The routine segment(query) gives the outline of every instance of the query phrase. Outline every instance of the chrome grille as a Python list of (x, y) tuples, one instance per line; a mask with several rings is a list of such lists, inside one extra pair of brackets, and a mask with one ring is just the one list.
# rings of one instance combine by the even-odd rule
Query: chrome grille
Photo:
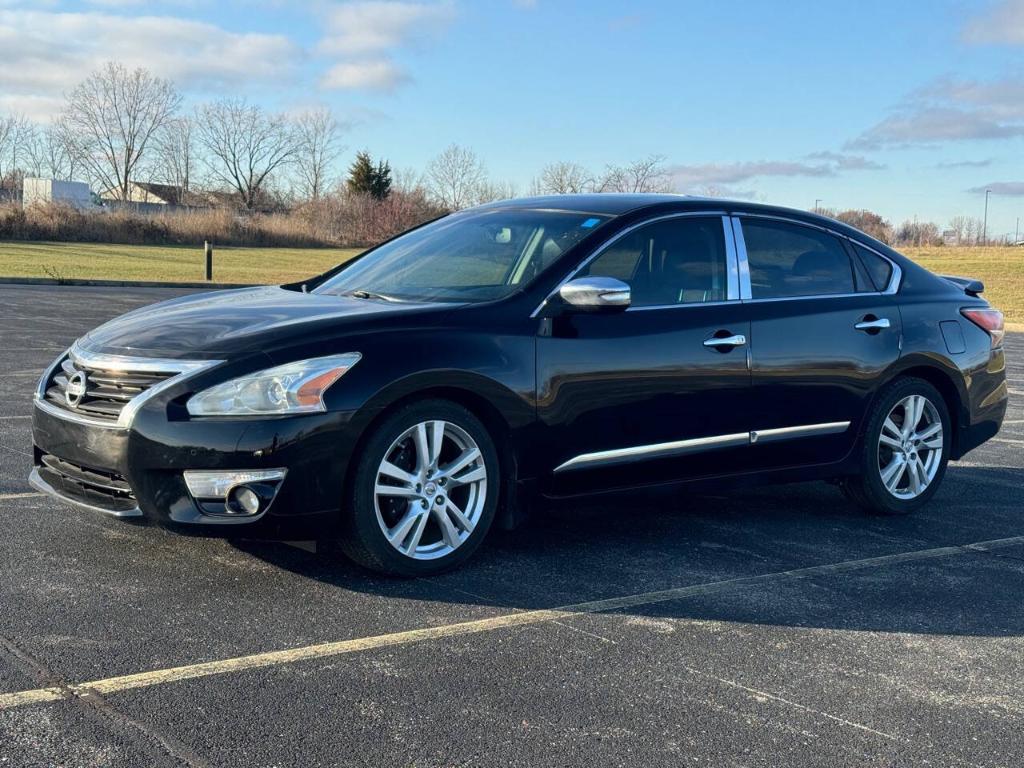
[[(143, 372), (108, 369), (85, 364), (69, 355), (55, 369), (46, 385), (44, 399), (59, 408), (104, 421), (117, 422), (124, 407), (136, 397), (178, 373), (172, 370), (164, 372)], [(69, 382), (75, 382), (75, 386), (69, 396)]]

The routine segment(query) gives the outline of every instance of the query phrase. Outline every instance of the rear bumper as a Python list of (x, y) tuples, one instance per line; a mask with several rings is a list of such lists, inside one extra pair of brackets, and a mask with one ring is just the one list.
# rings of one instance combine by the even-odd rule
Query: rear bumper
[[(341, 505), (345, 475), (354, 439), (348, 434), (350, 413), (340, 412), (260, 420), (170, 419), (166, 407), (146, 407), (137, 414), (130, 429), (109, 428), (75, 422), (38, 407), (33, 408), (34, 467), (28, 479), (33, 487), (70, 505), (118, 517), (159, 524), (185, 531), (209, 535), (272, 538), (316, 538), (334, 535)], [(287, 474), (268, 509), (253, 518), (207, 514), (190, 493), (183, 476), (184, 470), (266, 470), (286, 467)]]
[(1001, 428), (1008, 406), (1009, 393), (1006, 379), (1005, 354), (1004, 349), (1000, 348), (992, 351), (986, 364), (971, 372), (968, 389), (967, 418), (962, 419), (952, 453), (951, 458), (959, 459), (997, 434)]

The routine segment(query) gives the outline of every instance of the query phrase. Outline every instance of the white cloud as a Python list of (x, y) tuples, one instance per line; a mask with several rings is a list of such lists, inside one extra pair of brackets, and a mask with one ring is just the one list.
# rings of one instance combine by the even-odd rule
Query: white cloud
[(0, 69), (0, 91), (5, 109), (44, 118), (58, 104), (61, 96), (95, 68), (110, 60), (117, 60), (131, 68), (139, 66), (175, 81), (183, 89), (222, 89), (257, 82), (280, 82), (289, 76), (301, 52), (285, 35), (234, 33), (211, 24), (166, 16), (131, 17), (99, 12), (69, 13), (28, 10), (0, 10), (0, 49), (3, 53), (3, 65)]
[(872, 170), (885, 168), (880, 164), (869, 161), (862, 157), (833, 152), (818, 152), (807, 157), (814, 162), (796, 161), (755, 161), (728, 163), (716, 163), (692, 165), (675, 165), (668, 170), (676, 186), (683, 190), (705, 190), (709, 188), (730, 187), (737, 183), (764, 177), (805, 177), (816, 178), (837, 176), (841, 171), (854, 170)]
[(321, 80), (321, 86), (330, 89), (356, 89), (386, 91), (391, 91), (409, 79), (407, 75), (391, 61), (386, 59), (374, 59), (359, 61), (345, 61), (337, 63), (326, 72)]
[(317, 45), (317, 52), (335, 59), (335, 63), (321, 78), (322, 87), (330, 89), (355, 89), (389, 91), (412, 79), (394, 60), (394, 54), (403, 47), (422, 45), (438, 36), (455, 19), (455, 5), (449, 0), (434, 3), (398, 2), (387, 0), (370, 0), (345, 3), (332, 8), (326, 15), (327, 32)]
[(1024, 79), (1007, 78), (988, 81), (969, 80), (945, 77), (938, 79), (910, 94), (892, 113), (847, 144), (848, 149), (870, 150), (930, 146), (951, 142), (1007, 139), (1024, 135)]
[(1024, 196), (1024, 182), (991, 182), (991, 183), (969, 189), (968, 192), (979, 194), (983, 194), (987, 191), (991, 191), (993, 194), (1005, 196)]
[(1024, 0), (1002, 0), (985, 14), (968, 22), (963, 31), (963, 37), (968, 42), (979, 44), (991, 43), (1017, 45), (1024, 44)]
[(320, 52), (330, 55), (345, 57), (359, 56), (391, 50), (415, 41), (428, 39), (439, 33), (454, 19), (455, 9), (451, 1), (432, 4), (408, 2), (391, 2), (383, 0), (372, 0), (365, 2), (351, 2), (334, 7), (327, 15), (328, 31), (317, 47)]

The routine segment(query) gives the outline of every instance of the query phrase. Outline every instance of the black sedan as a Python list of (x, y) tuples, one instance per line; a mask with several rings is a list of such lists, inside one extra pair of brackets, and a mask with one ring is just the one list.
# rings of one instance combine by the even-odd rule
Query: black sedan
[(83, 336), (43, 374), (34, 401), (34, 487), (66, 501), (117, 516), (228, 536), (337, 539), (352, 558), (370, 568), (407, 575), (434, 574), (469, 558), (493, 524), (511, 528), (542, 501), (622, 492), (624, 515), (637, 489), (730, 487), (739, 484), (821, 479), (838, 482), (854, 502), (873, 512), (904, 515), (921, 506), (939, 489), (948, 459), (957, 459), (998, 432), (1007, 407), (1002, 314), (983, 301), (978, 281), (934, 276), (884, 244), (831, 219), (778, 207), (672, 196), (583, 195), (510, 200), (454, 214), (416, 228), (306, 283), (215, 292), (172, 300), (124, 315)]

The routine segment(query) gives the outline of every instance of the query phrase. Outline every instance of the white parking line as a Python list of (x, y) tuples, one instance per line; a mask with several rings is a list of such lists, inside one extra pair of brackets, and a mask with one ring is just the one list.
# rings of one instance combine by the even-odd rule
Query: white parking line
[(44, 495), (37, 492), (25, 492), (23, 493), (0, 494), (0, 501), (7, 500), (27, 498), (40, 496)]
[(569, 619), (575, 616), (613, 611), (780, 582), (784, 582), (976, 552), (986, 552), (1001, 548), (1024, 544), (1024, 536), (961, 545), (921, 550), (810, 567), (587, 602), (550, 609), (525, 611), (489, 618), (270, 652), (119, 676), (69, 685), (19, 691), (0, 695), (0, 711), (26, 705), (57, 701), (74, 696), (87, 696), (92, 693), (109, 694), (181, 681), (378, 649)]
[(1024, 445), (1024, 440), (1018, 440), (1003, 438), (996, 437), (991, 439), (992, 442), (1007, 444), (1018, 445)]

